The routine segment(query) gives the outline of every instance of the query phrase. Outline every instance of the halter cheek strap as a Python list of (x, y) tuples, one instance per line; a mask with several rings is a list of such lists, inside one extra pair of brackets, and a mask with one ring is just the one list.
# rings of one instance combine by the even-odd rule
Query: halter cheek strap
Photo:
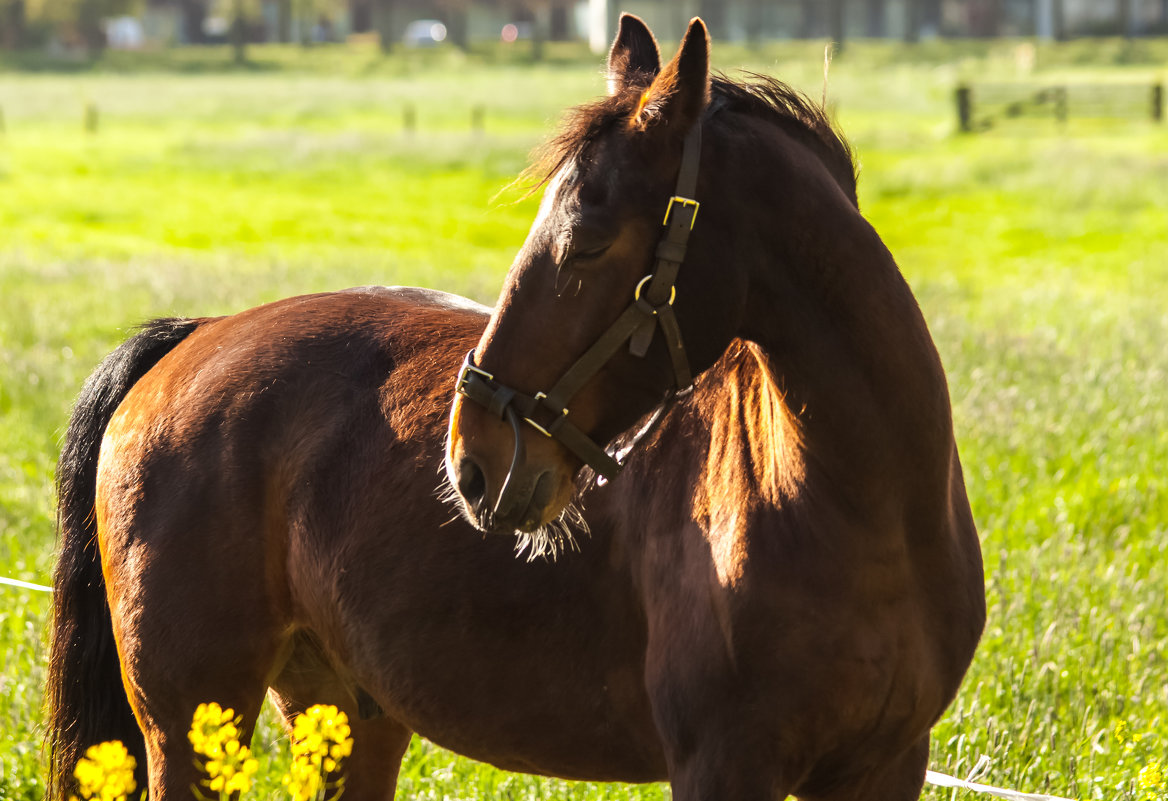
[[(627, 340), (630, 354), (644, 358), (659, 326), (674, 370), (673, 397), (691, 390), (693, 378), (673, 305), (676, 298), (676, 282), (700, 206), (695, 198), (701, 148), (701, 121), (687, 132), (675, 190), (666, 207), (663, 223), (664, 231), (656, 249), (654, 269), (637, 283), (632, 302), (611, 326), (573, 363), (550, 390), (528, 395), (499, 382), (492, 374), (474, 365), (474, 350), (468, 352), (458, 375), (457, 392), (486, 408), (492, 414), (511, 422), (516, 440), (515, 454), (494, 513), (502, 514), (513, 501), (510, 497), (511, 481), (524, 457), (519, 421), (523, 420), (544, 435), (555, 439), (605, 479), (613, 479), (623, 466), (600, 445), (568, 420), (568, 402), (601, 370)], [(716, 100), (706, 115), (717, 110)], [(639, 437), (652, 428), (651, 424), (643, 429)]]

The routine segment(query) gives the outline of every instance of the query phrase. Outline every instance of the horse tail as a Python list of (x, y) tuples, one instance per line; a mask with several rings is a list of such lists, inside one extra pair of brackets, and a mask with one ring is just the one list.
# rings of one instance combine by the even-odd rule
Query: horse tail
[(73, 409), (57, 468), (59, 554), (53, 576), (54, 589), (50, 652), (46, 684), (47, 728), (45, 742), (49, 757), (48, 801), (64, 801), (72, 792), (74, 768), (88, 747), (108, 740), (120, 740), (137, 761), (136, 777), (141, 788), (145, 783), (145, 742), (128, 702), (114, 638), (97, 543), (95, 504), (97, 461), (104, 432), (113, 414), (135, 383), (201, 324), (201, 320), (161, 319), (145, 324), (140, 331), (107, 356), (87, 380)]

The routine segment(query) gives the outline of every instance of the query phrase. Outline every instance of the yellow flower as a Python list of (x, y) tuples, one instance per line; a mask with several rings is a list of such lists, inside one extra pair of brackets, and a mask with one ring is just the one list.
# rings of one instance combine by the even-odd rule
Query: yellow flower
[(1138, 787), (1142, 790), (1154, 790), (1159, 789), (1164, 782), (1164, 773), (1160, 763), (1157, 761), (1152, 761), (1139, 771), (1137, 782)]
[(74, 772), (82, 798), (97, 801), (124, 801), (137, 788), (134, 776), (136, 761), (119, 741), (111, 741), (90, 747), (83, 758), (79, 760)]
[(257, 761), (251, 756), (250, 749), (239, 742), (241, 717), (237, 716), (232, 708), (224, 709), (217, 703), (199, 704), (193, 716), (191, 728), (188, 736), (197, 757), (196, 762), (201, 765), (208, 778), (203, 783), (222, 798), (235, 793), (245, 793), (250, 789), (253, 777), (258, 767)]
[(315, 705), (296, 717), (293, 725), (292, 742), (293, 763), (289, 773), (284, 779), (284, 783), (291, 793), (294, 801), (312, 801), (325, 798), (329, 790), (335, 791), (331, 798), (336, 799), (343, 789), (343, 777), (330, 783), (325, 780), (326, 775), (340, 772), (343, 759), (349, 756), (352, 750), (352, 737), (347, 715), (331, 705)]
[(292, 765), (289, 772), (284, 778), (283, 782), (290, 792), (294, 801), (311, 801), (317, 798), (322, 783), (321, 772), (308, 762), (297, 760)]

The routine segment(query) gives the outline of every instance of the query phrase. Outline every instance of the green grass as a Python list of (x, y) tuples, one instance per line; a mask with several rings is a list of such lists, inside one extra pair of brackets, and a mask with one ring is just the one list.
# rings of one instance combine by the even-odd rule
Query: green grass
[[(1013, 43), (932, 43), (908, 50), (858, 42), (833, 63), (829, 96), (862, 161), (861, 202), (917, 292), (949, 372), (957, 431), (986, 559), (989, 624), (980, 651), (956, 703), (935, 730), (933, 768), (963, 777), (986, 755), (984, 782), (1082, 799), (1163, 799), (1168, 790), (1135, 787), (1141, 767), (1168, 754), (1168, 401), (1168, 128), (1141, 121), (1018, 122), (975, 137), (956, 135), (948, 99), (955, 81), (973, 76), (1014, 77)], [(537, 68), (497, 52), (402, 54), (386, 61), (369, 51), (256, 49), (249, 69), (225, 72), (216, 50), (157, 55), (146, 72), (122, 55), (78, 73), (0, 74), (0, 347), (0, 575), (45, 582), (52, 571), (53, 463), (72, 399), (91, 368), (138, 322), (151, 316), (225, 313), (290, 294), (369, 283), (424, 284), (491, 301), (535, 210), (505, 188), (563, 107), (602, 90), (598, 65), (568, 50)], [(0, 798), (29, 801), (41, 796), (40, 703), (48, 604), (42, 595), (0, 587)], [(415, 740), (402, 770), (402, 797), (490, 799), (660, 797), (668, 790), (554, 782), (494, 771)], [(1168, 60), (1168, 42), (1040, 47), (1038, 77), (1062, 80), (1151, 80)], [(719, 66), (764, 69), (820, 94), (821, 46), (793, 42), (756, 51), (718, 48)], [(256, 747), (278, 770), (287, 746), (268, 719)], [(471, 107), (486, 106), (485, 131), (470, 131)], [(86, 103), (98, 109), (97, 133), (82, 129)], [(417, 132), (403, 132), (403, 108), (416, 111)], [(1123, 744), (1112, 733), (1120, 720), (1131, 735)], [(928, 799), (964, 797), (930, 789)], [(272, 782), (255, 797), (276, 795)]]

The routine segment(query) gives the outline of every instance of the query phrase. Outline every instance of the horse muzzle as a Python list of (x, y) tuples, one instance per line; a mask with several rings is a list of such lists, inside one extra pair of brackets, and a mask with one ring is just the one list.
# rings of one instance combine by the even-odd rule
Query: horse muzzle
[(457, 491), (468, 515), (475, 526), (484, 532), (508, 534), (518, 531), (532, 532), (546, 523), (547, 511), (554, 494), (555, 479), (551, 472), (546, 470), (536, 473), (528, 469), (518, 476), (513, 470), (507, 477), (508, 493), (496, 495), (487, 493), (487, 483), (483, 471), (474, 460), (463, 458), (455, 470)]
[[(467, 518), (482, 532), (506, 534), (533, 531), (558, 518), (571, 496), (570, 470), (538, 443), (530, 458), (525, 435), (530, 435), (513, 412), (503, 415), (509, 425), (503, 426), (493, 420), (468, 422), (463, 419), (461, 397), (452, 411), (449, 446), (446, 457), (447, 475)], [(474, 410), (468, 410), (473, 417), (485, 417)]]

